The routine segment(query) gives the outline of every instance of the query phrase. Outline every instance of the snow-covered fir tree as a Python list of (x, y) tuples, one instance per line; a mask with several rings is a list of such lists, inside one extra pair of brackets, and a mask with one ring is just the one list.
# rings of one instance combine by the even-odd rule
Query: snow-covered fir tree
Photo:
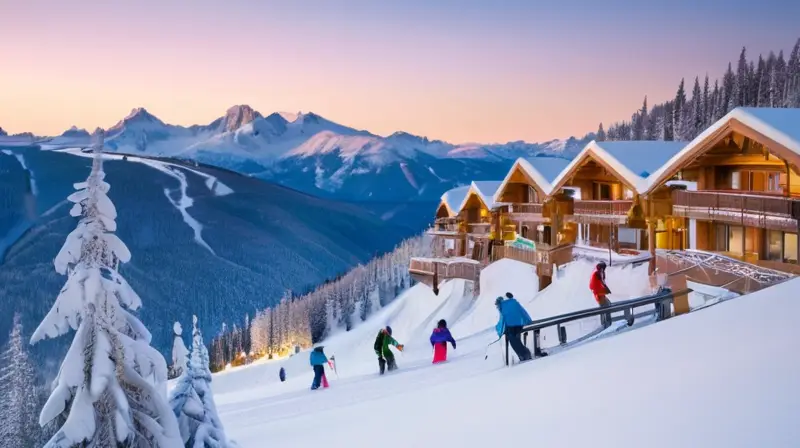
[(187, 362), (188, 350), (185, 345), (182, 336), (182, 328), (179, 322), (175, 322), (173, 326), (174, 339), (173, 344), (172, 352), (171, 379), (180, 376), (184, 370)]
[(209, 368), (209, 356), (203, 341), (201, 333), (197, 326), (197, 317), (193, 316), (192, 350), (189, 361), (184, 372), (179, 378), (170, 395), (169, 403), (174, 415), (177, 419), (181, 438), (186, 448), (224, 448), (235, 445), (227, 439), (217, 412), (210, 386), (212, 378)]
[(597, 131), (596, 134), (595, 140), (601, 142), (606, 140), (606, 133), (603, 127), (603, 123), (600, 123)]
[(15, 314), (7, 347), (0, 356), (0, 441), (3, 446), (26, 448), (30, 447), (41, 446), (40, 436), (42, 432), (38, 424), (38, 417), (39, 393), (36, 383), (35, 371), (26, 349), (22, 334), (21, 318), (19, 314)]
[(674, 134), (674, 140), (678, 141), (682, 140), (686, 140), (685, 118), (684, 114), (685, 112), (686, 98), (684, 86), (684, 80), (682, 79), (681, 81), (673, 103), (673, 122), (672, 127)]
[(690, 140), (699, 135), (703, 131), (704, 127), (703, 112), (702, 95), (698, 78), (696, 76), (692, 94), (692, 109), (690, 127), (691, 125), (691, 134), (687, 136), (689, 141)]
[(61, 417), (64, 423), (45, 446), (50, 448), (79, 447), (151, 447), (170, 448), (182, 446), (176, 420), (167, 403), (165, 394), (167, 367), (163, 356), (149, 345), (152, 335), (131, 312), (141, 307), (141, 300), (118, 271), (120, 264), (130, 261), (131, 254), (123, 242), (113, 233), (116, 229), (116, 209), (107, 195), (110, 187), (104, 180), (102, 152), (104, 132), (97, 130), (93, 137), (93, 158), (91, 172), (85, 182), (75, 184), (76, 191), (67, 198), (74, 205), (70, 212), (72, 217), (81, 217), (75, 230), (70, 234), (54, 261), (56, 272), (69, 275), (53, 306), (34, 333), (30, 341), (34, 343), (46, 338), (54, 338), (75, 329), (75, 336), (53, 384), (53, 390), (38, 419), (42, 425)]

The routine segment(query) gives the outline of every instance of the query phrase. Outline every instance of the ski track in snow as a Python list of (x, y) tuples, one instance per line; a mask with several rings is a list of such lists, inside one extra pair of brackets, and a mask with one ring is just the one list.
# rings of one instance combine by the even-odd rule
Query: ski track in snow
[[(217, 256), (215, 252), (202, 237), (203, 226), (186, 210), (193, 205), (193, 199), (187, 194), (188, 182), (185, 174), (182, 170), (187, 170), (204, 178), (206, 187), (216, 196), (224, 196), (234, 193), (233, 189), (221, 182), (214, 176), (177, 164), (132, 156), (104, 153), (102, 157), (112, 160), (121, 160), (125, 158), (129, 161), (143, 164), (166, 174), (178, 180), (180, 184), (180, 196), (179, 200), (174, 200), (170, 194), (170, 189), (164, 188), (165, 195), (170, 202), (181, 214), (184, 221), (193, 231), (195, 241), (202, 247), (209, 251), (212, 255)], [(94, 157), (91, 153), (85, 153), (79, 149), (73, 148), (59, 151), (88, 158)]]
[(187, 194), (188, 182), (184, 173), (177, 169), (155, 162), (148, 160), (142, 159), (137, 162), (150, 166), (175, 178), (180, 182), (180, 198), (176, 201), (170, 195), (170, 189), (166, 188), (164, 190), (165, 195), (170, 202), (181, 214), (185, 223), (191, 227), (194, 233), (194, 238), (197, 243), (209, 251), (213, 255), (217, 256), (213, 249), (206, 243), (202, 237), (203, 225), (188, 213), (187, 209), (193, 205), (193, 199)]
[(1, 150), (4, 154), (15, 157), (20, 164), (24, 170), (28, 171), (29, 175), (30, 188), (33, 195), (38, 195), (38, 191), (34, 174), (32, 170), (27, 166), (24, 156), (21, 154), (13, 152), (9, 150)]

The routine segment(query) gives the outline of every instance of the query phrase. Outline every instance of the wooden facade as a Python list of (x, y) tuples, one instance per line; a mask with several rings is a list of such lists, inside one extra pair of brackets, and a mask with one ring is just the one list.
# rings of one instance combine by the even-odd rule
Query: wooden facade
[(671, 181), (692, 185), (692, 189), (672, 189), (669, 213), (652, 214), (652, 219), (659, 223), (670, 223), (669, 234), (657, 242), (659, 248), (678, 249), (682, 246), (721, 253), (745, 261), (755, 263), (761, 261), (797, 264), (800, 247), (798, 220), (800, 216), (800, 155), (735, 118), (729, 118), (714, 130), (687, 146), (675, 163), (666, 167), (650, 188), (654, 192)]

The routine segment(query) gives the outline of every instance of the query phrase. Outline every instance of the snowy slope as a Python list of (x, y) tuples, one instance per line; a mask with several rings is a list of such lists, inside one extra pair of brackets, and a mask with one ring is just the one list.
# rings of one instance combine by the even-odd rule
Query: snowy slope
[[(329, 372), (330, 390), (308, 392), (311, 377), (306, 352), (287, 360), (258, 364), (216, 375), (212, 384), (223, 422), (229, 434), (242, 446), (370, 446), (377, 440), (387, 447), (428, 446), (434, 441), (445, 440), (449, 446), (489, 446), (518, 445), (521, 441), (536, 446), (581, 446), (604, 447), (635, 446), (793, 446), (800, 432), (794, 421), (800, 410), (800, 387), (797, 382), (800, 365), (795, 354), (800, 348), (800, 334), (793, 317), (800, 309), (791, 292), (800, 287), (800, 280), (795, 280), (685, 316), (604, 339), (511, 369), (500, 366), (499, 353), (491, 350), (489, 361), (483, 361), (484, 345), (492, 336), (470, 337), (456, 333), (459, 345), (445, 365), (430, 366), (430, 351), (410, 349), (398, 357), (401, 370), (382, 378), (374, 373), (377, 368), (371, 345), (376, 330), (385, 323), (403, 319), (402, 330), (413, 328), (410, 318), (426, 322), (428, 310), (441, 308), (443, 302), (464, 300), (452, 289), (437, 299), (414, 288), (361, 328), (331, 338), (325, 352), (336, 354), (340, 378)], [(426, 339), (429, 331), (412, 336), (394, 332), (402, 341)], [(494, 279), (513, 289), (517, 272), (510, 272), (508, 277)], [(289, 380), (279, 384), (276, 372), (285, 365)], [(522, 299), (532, 311), (538, 299)], [(608, 428), (625, 428), (613, 434)], [(526, 428), (523, 435), (512, 428)], [(739, 337), (745, 328), (749, 337)]]

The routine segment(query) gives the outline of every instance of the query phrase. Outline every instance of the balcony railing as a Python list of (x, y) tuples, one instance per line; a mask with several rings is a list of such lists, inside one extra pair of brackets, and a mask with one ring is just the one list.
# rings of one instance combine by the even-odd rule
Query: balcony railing
[(468, 224), (469, 230), (470, 235), (484, 236), (489, 235), (491, 231), (491, 223), (470, 223)]
[(627, 213), (633, 205), (633, 200), (576, 200), (574, 203), (574, 215), (627, 215)]
[(673, 213), (678, 216), (700, 219), (704, 219), (742, 225), (776, 230), (797, 231), (797, 218), (800, 213), (800, 200), (794, 198), (748, 192), (716, 191), (696, 191), (676, 190), (672, 192), (673, 197)]
[(509, 203), (501, 206), (500, 211), (504, 213), (515, 214), (523, 214), (542, 215), (542, 203)]

